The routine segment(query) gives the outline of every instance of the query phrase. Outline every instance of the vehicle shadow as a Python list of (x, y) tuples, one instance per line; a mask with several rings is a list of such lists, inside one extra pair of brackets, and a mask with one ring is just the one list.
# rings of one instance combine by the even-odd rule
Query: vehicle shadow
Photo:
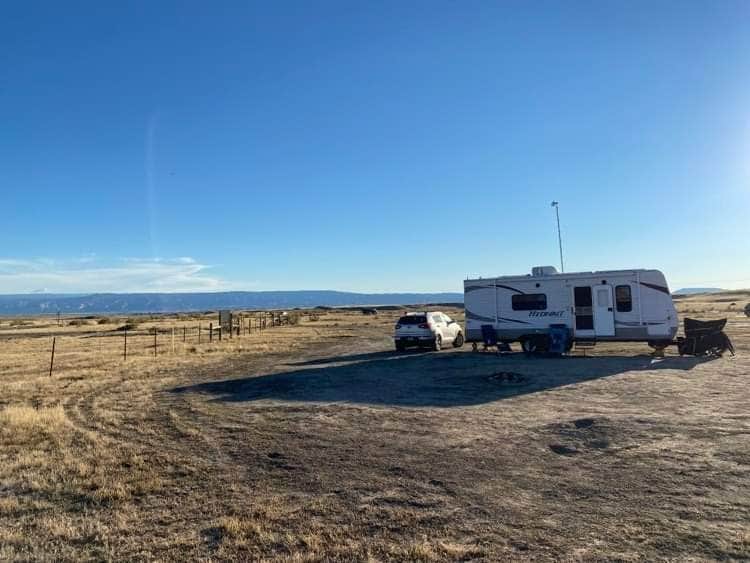
[(650, 356), (618, 356), (556, 359), (526, 358), (522, 353), (501, 357), (488, 354), (458, 353), (422, 354), (396, 354), (388, 352), (339, 357), (338, 362), (361, 356), (361, 361), (244, 377), (175, 388), (176, 393), (200, 393), (212, 395), (214, 400), (230, 402), (247, 402), (263, 400), (322, 403), (347, 403), (415, 407), (450, 407), (476, 405), (633, 371), (676, 370), (689, 370), (710, 359), (691, 357), (673, 357), (655, 359)]

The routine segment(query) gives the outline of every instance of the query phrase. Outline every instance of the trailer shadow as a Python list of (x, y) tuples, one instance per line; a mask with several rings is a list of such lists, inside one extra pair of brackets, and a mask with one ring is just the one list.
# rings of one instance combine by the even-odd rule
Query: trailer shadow
[(379, 351), (375, 352), (352, 354), (310, 359), (297, 362), (290, 362), (285, 365), (292, 366), (312, 366), (348, 362), (357, 362), (398, 357), (412, 357), (416, 355), (430, 353), (426, 350), (414, 349), (403, 352), (398, 352), (394, 350)]
[(329, 365), (318, 366), (322, 359), (309, 361), (314, 367), (276, 373), (261, 374), (176, 388), (176, 393), (200, 393), (213, 396), (213, 400), (231, 402), (249, 402), (263, 400), (318, 403), (353, 403), (367, 405), (418, 407), (451, 407), (477, 405), (634, 371), (690, 370), (709, 359), (693, 357), (672, 357), (657, 359), (647, 356), (620, 356), (558, 359), (530, 359), (521, 354), (513, 354), (503, 357), (488, 354), (454, 353), (396, 355), (390, 352), (328, 358)]

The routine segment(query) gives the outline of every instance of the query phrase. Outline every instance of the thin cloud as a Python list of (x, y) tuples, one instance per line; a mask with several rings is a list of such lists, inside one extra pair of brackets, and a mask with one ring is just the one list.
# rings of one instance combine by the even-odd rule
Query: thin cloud
[(24, 260), (0, 257), (0, 293), (28, 293), (42, 291), (52, 293), (141, 292), (215, 291), (233, 289), (233, 285), (210, 272), (211, 266), (201, 263), (190, 257), (166, 258), (127, 258), (108, 263), (95, 257), (88, 256), (83, 259), (55, 260), (44, 258)]

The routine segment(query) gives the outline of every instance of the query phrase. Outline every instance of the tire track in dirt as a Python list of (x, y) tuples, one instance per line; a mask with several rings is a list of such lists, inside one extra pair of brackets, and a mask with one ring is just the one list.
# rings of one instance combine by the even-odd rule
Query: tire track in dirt
[(98, 383), (94, 390), (90, 390), (83, 393), (72, 393), (63, 399), (62, 405), (67, 417), (76, 429), (85, 434), (92, 433), (96, 434), (104, 438), (110, 438), (107, 434), (102, 432), (102, 428), (94, 423), (94, 409), (92, 405), (97, 396), (102, 396), (114, 387), (114, 383)]
[[(203, 487), (224, 488), (250, 487), (256, 478), (273, 471), (282, 479), (288, 478), (285, 458), (277, 453), (284, 450), (274, 422), (257, 431), (253, 422), (261, 410), (272, 418), (276, 411), (270, 407), (237, 409), (211, 402), (203, 394), (190, 391), (190, 386), (201, 383), (265, 375), (287, 371), (304, 370), (301, 361), (313, 371), (335, 362), (340, 355), (352, 354), (351, 338), (345, 343), (333, 337), (328, 342), (306, 350), (295, 349), (255, 356), (235, 357), (193, 373), (161, 372), (159, 377), (129, 378), (120, 373), (103, 378), (78, 380), (68, 387), (61, 402), (67, 416), (76, 429), (117, 449), (128, 450), (165, 467), (167, 481), (181, 465), (189, 465), (204, 475)], [(370, 340), (364, 332), (360, 336), (362, 344), (354, 350), (358, 355), (382, 350), (383, 342)], [(255, 467), (259, 473), (248, 474), (248, 466)]]
[[(98, 382), (93, 388), (71, 394), (63, 399), (62, 405), (67, 417), (76, 429), (85, 435), (89, 435), (118, 447), (143, 451), (150, 450), (182, 454), (184, 450), (183, 444), (186, 437), (176, 426), (170, 417), (159, 412), (159, 405), (153, 400), (154, 390), (146, 390), (134, 397), (131, 390), (122, 387), (127, 380)], [(110, 416), (103, 413), (116, 413), (116, 420), (112, 420)], [(132, 413), (138, 413), (139, 417), (133, 418)], [(119, 405), (129, 405), (125, 409)]]
[[(177, 388), (155, 390), (153, 394), (154, 412), (174, 425), (176, 418), (181, 428), (177, 430), (192, 439), (182, 443), (184, 453), (210, 461), (212, 469), (237, 482), (247, 475), (248, 462), (272, 467), (283, 465), (274, 457), (278, 436), (254, 433), (253, 418), (258, 415), (258, 409), (243, 409), (239, 411), (225, 407), (213, 409), (202, 393), (192, 392), (188, 386), (206, 382), (243, 378), (304, 369), (298, 364), (300, 360), (322, 362), (309, 364), (309, 369), (313, 370), (325, 366), (325, 358), (334, 358), (352, 351), (350, 344), (342, 345), (339, 339), (332, 339), (326, 344), (315, 348), (300, 358), (299, 351), (271, 354), (258, 358), (250, 365), (244, 364), (229, 366), (220, 377), (213, 376), (197, 378)], [(363, 338), (362, 353), (382, 350), (382, 342), (373, 342)]]

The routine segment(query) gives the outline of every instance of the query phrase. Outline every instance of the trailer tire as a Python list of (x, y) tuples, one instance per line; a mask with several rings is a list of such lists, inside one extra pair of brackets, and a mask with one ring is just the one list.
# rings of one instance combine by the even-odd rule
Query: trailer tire
[(529, 335), (520, 339), (522, 350), (528, 355), (546, 352), (548, 348), (547, 335)]
[(453, 342), (453, 347), (455, 348), (459, 348), (463, 346), (464, 344), (464, 337), (463, 335), (460, 331), (455, 338)]

